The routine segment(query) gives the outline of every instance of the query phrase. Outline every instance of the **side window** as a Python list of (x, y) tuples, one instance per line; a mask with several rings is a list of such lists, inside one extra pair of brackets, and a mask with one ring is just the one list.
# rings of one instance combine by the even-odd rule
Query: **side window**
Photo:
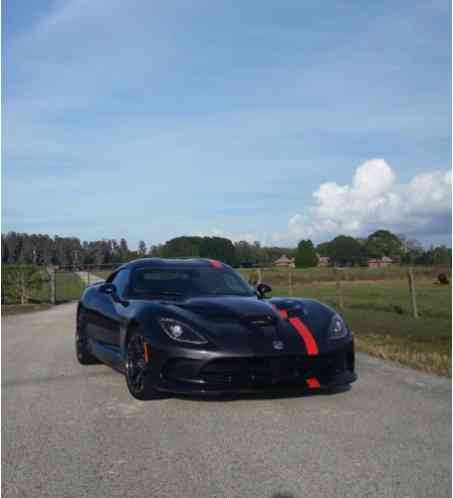
[(120, 270), (114, 277), (112, 281), (112, 282), (116, 287), (118, 295), (121, 297), (124, 295), (128, 282), (129, 278), (129, 270), (123, 269), (125, 270)]

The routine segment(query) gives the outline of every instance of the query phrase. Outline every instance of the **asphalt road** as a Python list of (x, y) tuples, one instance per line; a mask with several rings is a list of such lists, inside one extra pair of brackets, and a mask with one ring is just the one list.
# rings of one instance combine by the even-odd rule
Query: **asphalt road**
[(451, 497), (451, 382), (360, 355), (358, 359), (359, 380), (350, 391), (332, 395), (239, 399), (227, 401), (173, 398), (145, 403), (133, 400), (128, 394), (123, 377), (102, 365), (81, 367), (75, 359), (73, 341), (75, 305), (68, 303), (47, 311), (3, 318), (2, 460), (3, 496), (51, 497), (298, 497)]

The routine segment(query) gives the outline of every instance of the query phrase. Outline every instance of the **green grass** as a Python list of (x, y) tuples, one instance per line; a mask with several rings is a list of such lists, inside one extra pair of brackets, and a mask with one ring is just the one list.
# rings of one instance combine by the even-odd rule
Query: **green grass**
[(451, 321), (447, 320), (431, 318), (422, 318), (417, 320), (413, 318), (384, 312), (371, 312), (364, 310), (345, 310), (343, 314), (351, 327), (355, 336), (357, 349), (381, 358), (396, 361), (406, 365), (440, 375), (451, 377)]
[(67, 301), (78, 300), (80, 296), (85, 288), (85, 284), (81, 279), (76, 273), (68, 272), (56, 272), (56, 279), (55, 283), (56, 287), (56, 302), (65, 302)]
[[(386, 268), (374, 268), (360, 267), (346, 268), (338, 270), (342, 280), (348, 281), (363, 280), (367, 281), (386, 280), (406, 280), (408, 267), (394, 265)], [(335, 269), (329, 267), (323, 268), (291, 269), (291, 273), (293, 284), (298, 284), (318, 282), (326, 282), (335, 280)], [(273, 286), (288, 286), (289, 273), (288, 269), (276, 268), (264, 268), (261, 271), (263, 281)], [(417, 266), (413, 269), (416, 280), (418, 278), (436, 280), (438, 274), (444, 272), (451, 276), (451, 269), (446, 267), (429, 267)], [(256, 269), (239, 269), (239, 271), (248, 281), (249, 275), (258, 273)]]
[[(394, 315), (397, 307), (400, 313), (409, 315), (411, 311), (409, 290), (406, 280), (386, 280), (371, 282), (355, 281), (341, 282), (341, 287), (345, 308), (392, 312)], [(438, 285), (427, 279), (416, 281), (416, 290), (418, 310), (421, 317), (451, 320), (451, 287)], [(335, 307), (338, 302), (338, 295), (335, 282), (326, 282), (293, 286), (293, 295), (316, 299)], [(273, 295), (288, 295), (288, 288), (285, 286), (273, 288)]]
[[(451, 287), (436, 285), (429, 279), (418, 280), (416, 284), (417, 301), (420, 318), (415, 320), (411, 315), (410, 299), (408, 285), (404, 280), (365, 282), (361, 281), (341, 283), (345, 308), (340, 311), (348, 322), (355, 336), (358, 350), (380, 357), (397, 361), (410, 366), (442, 375), (451, 376)], [(334, 282), (299, 285), (294, 286), (293, 295), (315, 299), (337, 308), (337, 290)], [(273, 289), (273, 295), (288, 295), (288, 287), (278, 287)]]
[[(57, 272), (55, 276), (56, 292), (56, 302), (65, 302), (79, 299), (85, 287), (84, 283), (76, 273), (70, 272)], [(50, 284), (47, 280), (40, 289), (33, 292), (32, 295), (33, 300), (41, 302), (50, 302)]]

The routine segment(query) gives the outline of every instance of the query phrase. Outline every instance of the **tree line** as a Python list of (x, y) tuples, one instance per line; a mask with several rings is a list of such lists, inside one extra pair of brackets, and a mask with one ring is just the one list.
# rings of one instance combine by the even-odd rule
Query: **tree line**
[(379, 230), (364, 238), (357, 238), (341, 235), (328, 242), (324, 242), (316, 246), (309, 240), (302, 240), (296, 248), (269, 247), (263, 246), (258, 242), (250, 243), (245, 241), (233, 242), (227, 238), (217, 237), (183, 236), (174, 238), (162, 244), (148, 245), (141, 239), (136, 250), (131, 250), (126, 239), (106, 239), (94, 241), (82, 241), (76, 237), (66, 237), (10, 232), (1, 235), (2, 253), (2, 264), (25, 264), (65, 266), (115, 264), (142, 257), (203, 257), (221, 260), (235, 267), (270, 266), (282, 255), (295, 258), (296, 266), (301, 267), (317, 266), (319, 256), (329, 256), (329, 264), (339, 266), (366, 266), (369, 258), (380, 258), (387, 256), (402, 264), (439, 265), (451, 265), (451, 249), (444, 246), (425, 249), (418, 241), (394, 234), (386, 230)]
[(78, 238), (54, 236), (53, 238), (45, 234), (31, 234), (11, 232), (1, 235), (2, 253), (2, 264), (18, 264), (55, 265), (101, 264), (120, 263), (139, 256), (138, 251), (130, 251), (126, 239), (114, 240), (82, 241)]
[(425, 249), (416, 239), (409, 239), (403, 235), (397, 235), (387, 230), (379, 230), (372, 233), (366, 238), (355, 238), (343, 235), (337, 236), (333, 240), (322, 243), (315, 247), (311, 240), (304, 240), (300, 241), (297, 248), (295, 261), (297, 267), (308, 267), (317, 266), (319, 256), (329, 257), (329, 266), (368, 266), (369, 259), (379, 259), (386, 257), (390, 258), (393, 262), (408, 265), (446, 265), (451, 266), (452, 250), (444, 246), (432, 247)]
[(148, 245), (142, 240), (138, 243), (138, 250), (131, 250), (126, 239), (106, 239), (94, 241), (83, 241), (75, 237), (50, 236), (46, 234), (34, 234), (20, 233), (12, 231), (1, 235), (2, 253), (2, 264), (27, 264), (64, 266), (116, 264), (143, 257), (203, 257), (221, 260), (233, 266), (241, 266), (269, 265), (284, 254), (295, 256), (295, 248), (263, 247), (259, 242), (249, 243), (245, 241), (235, 242), (223, 237), (211, 237), (183, 236), (174, 238), (163, 244)]

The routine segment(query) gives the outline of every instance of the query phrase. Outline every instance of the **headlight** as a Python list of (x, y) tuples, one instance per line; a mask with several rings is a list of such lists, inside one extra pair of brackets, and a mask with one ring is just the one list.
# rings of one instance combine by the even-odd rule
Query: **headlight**
[(330, 325), (329, 332), (329, 337), (332, 339), (338, 339), (343, 338), (348, 335), (348, 329), (344, 321), (339, 315), (335, 314), (332, 318)]
[(190, 343), (195, 344), (204, 344), (208, 342), (204, 339), (201, 335), (194, 331), (191, 327), (186, 324), (173, 319), (167, 318), (163, 318), (159, 320), (160, 324), (165, 333), (172, 339), (177, 341)]

